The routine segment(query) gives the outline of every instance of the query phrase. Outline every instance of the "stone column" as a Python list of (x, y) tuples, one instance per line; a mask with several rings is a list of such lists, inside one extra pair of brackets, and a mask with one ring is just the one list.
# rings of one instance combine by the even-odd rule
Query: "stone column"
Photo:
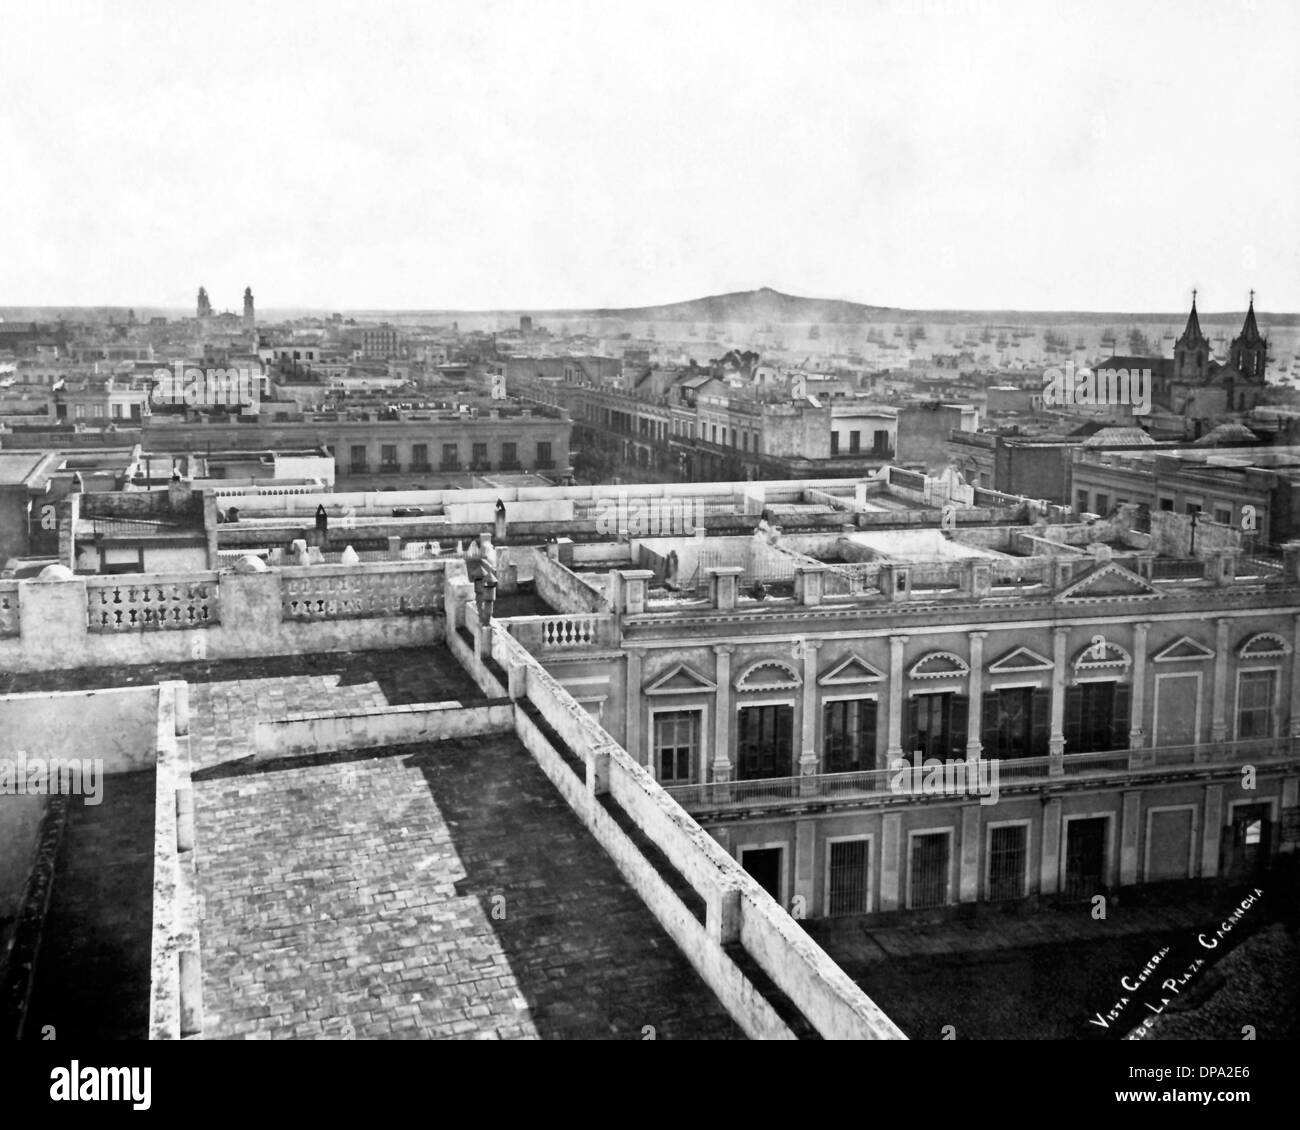
[(903, 848), (901, 830), (901, 814), (888, 812), (882, 819), (879, 911), (883, 912), (897, 910), (900, 906), (901, 866), (901, 855)]
[(1144, 729), (1145, 713), (1147, 639), (1150, 622), (1139, 622), (1134, 624), (1131, 714), (1129, 737), (1131, 749), (1142, 749), (1145, 745), (1145, 733)]
[(1202, 832), (1202, 850), (1200, 872), (1199, 878), (1216, 878), (1219, 872), (1220, 843), (1223, 829), (1224, 789), (1223, 785), (1207, 785), (1205, 792), (1205, 799)]
[[(1293, 638), (1293, 648), (1291, 656), (1290, 705), (1290, 715), (1289, 734), (1294, 739), (1300, 739), (1300, 614), (1294, 617)], [(1293, 753), (1296, 745), (1293, 741)]]
[(980, 840), (981, 823), (980, 818), (980, 805), (976, 803), (962, 806), (960, 867), (958, 901), (962, 903), (973, 903), (978, 901)]
[(969, 722), (966, 755), (968, 761), (976, 761), (981, 757), (982, 749), (981, 733), (982, 729), (983, 681), (983, 653), (984, 641), (988, 634), (986, 631), (972, 631), (968, 633), (969, 639), (970, 670), (969, 683)]
[(1058, 892), (1060, 863), (1062, 824), (1062, 802), (1060, 798), (1051, 798), (1043, 806), (1039, 893), (1044, 896), (1054, 895)]
[(1067, 673), (1067, 659), (1066, 652), (1068, 628), (1058, 627), (1053, 629), (1053, 656), (1051, 718), (1051, 726), (1049, 742), (1049, 755), (1052, 759), (1050, 771), (1053, 776), (1063, 772), (1060, 760), (1065, 751), (1064, 720)]
[(713, 780), (718, 783), (731, 781), (732, 765), (729, 756), (729, 740), (732, 721), (731, 657), (736, 645), (728, 644), (714, 645), (716, 659), (715, 663), (716, 697), (715, 704), (713, 758)]
[(810, 917), (813, 911), (815, 883), (816, 820), (798, 820), (795, 825), (795, 847), (793, 897), (795, 904), (788, 908), (797, 917), (798, 900), (802, 900), (802, 917)]
[(890, 761), (903, 756), (901, 737), (903, 702), (903, 651), (909, 637), (905, 635), (889, 636), (890, 648), (889, 696), (888, 740), (887, 757)]
[(712, 567), (707, 571), (711, 606), (721, 610), (729, 610), (735, 608), (737, 602), (739, 577), (743, 572), (743, 568), (739, 566)]
[(1141, 793), (1135, 790), (1124, 792), (1122, 800), (1120, 859), (1119, 868), (1119, 886), (1130, 886), (1139, 882), (1139, 853), (1138, 848), (1140, 837), (1140, 803)]
[(1227, 732), (1225, 709), (1228, 665), (1229, 657), (1229, 620), (1220, 616), (1216, 621), (1216, 636), (1213, 679), (1212, 714), (1210, 739), (1214, 743), (1220, 743), (1225, 740)]
[(642, 750), (641, 731), (641, 722), (643, 711), (641, 688), (643, 675), (644, 649), (627, 648), (626, 653), (625, 680), (625, 713), (623, 743), (624, 749), (640, 764), (648, 766), (651, 760), (649, 749)]
[[(821, 760), (817, 744), (817, 654), (822, 642), (817, 640), (803, 640), (802, 644), (803, 662), (803, 677), (801, 711), (801, 746), (799, 764), (799, 774), (801, 778), (809, 778), (822, 771)], [(801, 779), (799, 795), (809, 795), (816, 792), (816, 782), (810, 780), (805, 783)]]

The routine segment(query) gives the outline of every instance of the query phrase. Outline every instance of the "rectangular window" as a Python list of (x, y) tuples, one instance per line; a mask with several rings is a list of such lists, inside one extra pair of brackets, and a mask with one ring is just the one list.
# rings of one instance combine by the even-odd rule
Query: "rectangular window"
[(656, 714), (654, 734), (656, 773), (661, 784), (686, 784), (692, 780), (692, 766), (698, 750), (701, 716), (699, 711), (680, 711)]
[(1047, 755), (1050, 732), (1050, 713), (1051, 693), (1049, 689), (1011, 688), (984, 693), (981, 712), (981, 742), (983, 757), (1011, 759)]
[(877, 705), (873, 699), (830, 701), (824, 705), (824, 757), (825, 771), (829, 773), (852, 772), (875, 768)]
[(1085, 489), (1080, 489), (1076, 491), (1076, 510), (1081, 513), (1088, 512), (1089, 508), (1089, 492)]
[(396, 445), (385, 444), (381, 446), (381, 463), (384, 468), (393, 468), (397, 466), (397, 449)]
[(969, 696), (946, 693), (914, 695), (910, 700), (910, 743), (904, 753), (920, 751), (923, 757), (962, 758), (966, 756), (967, 731), (969, 712)]
[(832, 842), (828, 844), (828, 915), (832, 917), (866, 913), (869, 869), (869, 840), (859, 840)]
[(121, 419), (123, 415), (121, 404), (112, 404), (112, 417), (115, 419)]
[(789, 705), (743, 707), (739, 712), (737, 761), (739, 780), (793, 777), (793, 707)]
[(1174, 499), (1170, 497), (1161, 497), (1159, 500), (1159, 509), (1163, 511), (1173, 511), (1175, 508)]
[(839, 451), (839, 433), (833, 430), (830, 437), (830, 454), (833, 456), (838, 455)]
[(517, 459), (516, 444), (512, 442), (503, 442), (501, 448), (503, 469), (512, 469), (517, 467)]
[(949, 859), (949, 835), (945, 832), (912, 836), (909, 881), (909, 908), (921, 909), (946, 905), (948, 898), (950, 864)]
[(454, 469), (458, 467), (459, 462), (458, 449), (458, 445), (454, 443), (442, 444), (442, 456), (441, 463), (442, 469)]
[(1202, 509), (1202, 504), (1198, 501), (1187, 500), (1185, 504), (1185, 513), (1189, 515), (1200, 513)]
[(428, 469), (428, 447), (426, 443), (418, 443), (412, 445), (411, 453), (412, 465), (412, 469)]
[(875, 430), (873, 433), (873, 452), (878, 455), (883, 455), (888, 453), (890, 448), (889, 441), (889, 432), (886, 430)]
[(1261, 671), (1242, 671), (1239, 676), (1238, 691), (1238, 715), (1237, 736), (1241, 739), (1273, 737), (1274, 719), (1274, 696), (1275, 672), (1271, 670)]
[(1084, 683), (1068, 688), (1066, 692), (1064, 730), (1067, 754), (1125, 749), (1129, 748), (1129, 735), (1130, 689), (1128, 685), (1110, 681)]
[(552, 445), (549, 441), (537, 442), (537, 466), (542, 469), (548, 469), (553, 466), (552, 457)]
[(1025, 897), (1025, 885), (1027, 828), (1021, 825), (994, 828), (990, 830), (989, 852), (988, 901), (999, 901), (1019, 899)]
[(1214, 510), (1214, 521), (1219, 524), (1228, 525), (1232, 525), (1232, 510), (1230, 507), (1226, 508), (1216, 506)]
[(861, 439), (861, 435), (860, 431), (854, 430), (849, 431), (849, 450), (852, 455), (860, 452)]
[(350, 448), (350, 461), (353, 471), (364, 470), (367, 464), (367, 451), (365, 445), (352, 445)]
[(1094, 512), (1105, 517), (1109, 512), (1109, 497), (1107, 494), (1098, 492), (1096, 496), (1096, 502)]
[(472, 462), (475, 467), (484, 467), (488, 462), (488, 445), (485, 443), (472, 443)]

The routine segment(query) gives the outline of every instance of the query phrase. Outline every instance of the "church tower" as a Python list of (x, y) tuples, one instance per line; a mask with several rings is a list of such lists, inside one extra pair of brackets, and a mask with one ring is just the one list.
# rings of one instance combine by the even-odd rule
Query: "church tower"
[(1268, 343), (1259, 331), (1253, 306), (1253, 289), (1250, 293), (1250, 302), (1241, 333), (1231, 341), (1229, 363), (1232, 369), (1253, 381), (1264, 383)]
[(252, 330), (255, 325), (254, 300), (251, 287), (246, 287), (243, 298), (243, 321), (245, 330)]
[(1196, 306), (1196, 291), (1193, 289), (1193, 301), (1186, 328), (1175, 344), (1174, 355), (1174, 379), (1180, 381), (1186, 380), (1198, 383), (1205, 381), (1209, 371), (1210, 343), (1201, 331)]

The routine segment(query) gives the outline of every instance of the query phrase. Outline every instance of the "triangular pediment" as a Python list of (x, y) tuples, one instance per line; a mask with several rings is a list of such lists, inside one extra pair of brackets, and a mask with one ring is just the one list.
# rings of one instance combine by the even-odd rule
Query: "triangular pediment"
[(1020, 646), (1008, 652), (988, 666), (988, 672), (992, 674), (1019, 673), (1034, 671), (1051, 670), (1054, 665), (1051, 660), (1024, 646)]
[(716, 683), (704, 677), (685, 664), (678, 664), (643, 687), (646, 694), (680, 694), (696, 692), (712, 692), (716, 690)]
[(851, 684), (882, 681), (885, 677), (884, 673), (856, 654), (852, 654), (824, 672), (817, 680), (820, 685), (834, 685)]
[(1057, 599), (1090, 598), (1113, 596), (1139, 596), (1160, 595), (1160, 590), (1137, 574), (1113, 562), (1100, 565), (1081, 577), (1071, 582), (1057, 594)]
[(963, 659), (951, 652), (936, 651), (925, 655), (914, 664), (909, 671), (909, 677), (916, 679), (934, 679), (946, 677), (964, 676), (969, 673), (969, 666)]
[(1187, 636), (1183, 636), (1168, 645), (1152, 657), (1154, 662), (1166, 662), (1209, 659), (1213, 657), (1215, 653), (1212, 649), (1197, 641)]

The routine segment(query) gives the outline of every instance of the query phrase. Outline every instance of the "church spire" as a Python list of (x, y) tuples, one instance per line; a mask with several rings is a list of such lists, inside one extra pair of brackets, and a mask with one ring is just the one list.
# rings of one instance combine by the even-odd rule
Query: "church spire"
[(1192, 291), (1192, 305), (1184, 332), (1174, 345), (1174, 377), (1199, 385), (1204, 381), (1209, 371), (1210, 344), (1201, 331), (1196, 305), (1196, 290)]
[(1240, 336), (1237, 340), (1247, 345), (1255, 344), (1262, 340), (1262, 336), (1259, 332), (1253, 307), (1253, 299), (1254, 291), (1251, 289), (1249, 306)]
[(1192, 305), (1185, 329), (1177, 344), (1190, 349), (1195, 349), (1202, 346), (1208, 347), (1209, 343), (1201, 331), (1196, 305), (1196, 289), (1192, 293)]
[(1250, 302), (1240, 335), (1232, 340), (1230, 348), (1230, 362), (1233, 369), (1242, 374), (1258, 381), (1263, 381), (1267, 362), (1268, 343), (1259, 331), (1253, 306), (1253, 289), (1250, 293)]

